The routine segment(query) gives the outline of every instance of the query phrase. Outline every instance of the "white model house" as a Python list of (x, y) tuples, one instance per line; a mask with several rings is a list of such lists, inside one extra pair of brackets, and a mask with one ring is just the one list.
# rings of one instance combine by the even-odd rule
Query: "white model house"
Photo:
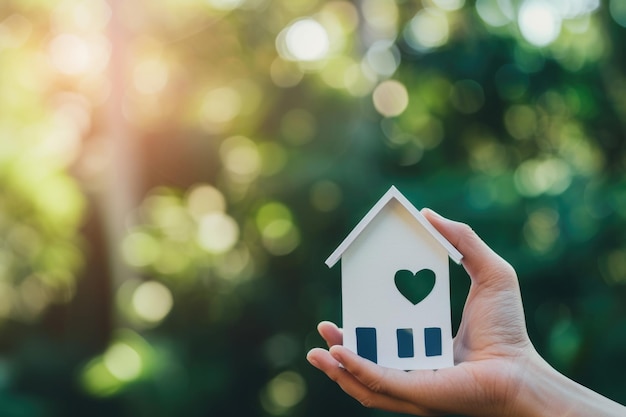
[(330, 268), (341, 259), (344, 346), (382, 366), (406, 370), (421, 369), (436, 369), (453, 366), (453, 361), (448, 257), (459, 264), (462, 256), (393, 185), (357, 225), (325, 262)]

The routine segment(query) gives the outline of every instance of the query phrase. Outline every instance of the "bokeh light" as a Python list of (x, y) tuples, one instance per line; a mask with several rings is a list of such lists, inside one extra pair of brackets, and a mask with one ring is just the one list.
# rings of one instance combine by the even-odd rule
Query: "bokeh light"
[(258, 211), (256, 217), (256, 223), (261, 235), (263, 245), (268, 252), (273, 255), (280, 256), (288, 254), (294, 250), (300, 244), (300, 234), (293, 220), (293, 216), (290, 209), (282, 203), (276, 202), (270, 202), (262, 206)]
[(87, 41), (75, 35), (69, 34), (60, 34), (51, 41), (50, 48), (50, 53), (53, 64), (62, 72), (69, 75), (74, 75), (86, 72), (90, 66), (92, 58), (90, 49), (87, 43)]
[(0, 49), (9, 48), (18, 48), (26, 42), (32, 33), (33, 27), (32, 23), (24, 16), (19, 14), (12, 14), (0, 22)]
[(198, 184), (191, 188), (187, 195), (187, 208), (190, 214), (197, 220), (201, 219), (205, 215), (214, 212), (224, 212), (226, 208), (226, 203), (225, 198), (221, 192), (216, 188), (207, 184)]
[(336, 209), (341, 204), (342, 196), (341, 188), (335, 183), (330, 181), (320, 181), (311, 186), (310, 195), (311, 204), (318, 210), (324, 212), (330, 212)]
[(367, 24), (376, 35), (378, 39), (385, 40), (395, 39), (398, 31), (397, 27), (399, 19), (399, 10), (398, 6), (394, 0), (365, 0), (362, 2), (361, 11)]
[(609, 10), (611, 15), (615, 22), (622, 26), (622, 27), (626, 27), (626, 5), (623, 1), (617, 0), (609, 0)]
[(156, 59), (147, 59), (137, 64), (134, 70), (133, 75), (134, 85), (138, 91), (144, 94), (156, 94), (163, 90), (167, 83), (168, 79), (168, 70), (162, 60)]
[(277, 39), (277, 48), (282, 57), (286, 59), (298, 61), (315, 61), (320, 60), (326, 57), (330, 48), (330, 42), (328, 34), (326, 30), (317, 20), (310, 18), (305, 18), (292, 23), (281, 33)]
[(380, 75), (386, 77), (392, 76), (400, 64), (400, 54), (396, 46), (391, 41), (377, 41), (368, 50), (366, 56), (366, 61), (370, 68)]
[(211, 130), (217, 130), (223, 124), (231, 121), (240, 113), (242, 106), (242, 99), (239, 93), (233, 87), (220, 87), (210, 91), (206, 94), (202, 108), (202, 114), (205, 121), (207, 129)]
[(141, 284), (135, 290), (132, 299), (133, 306), (138, 316), (145, 321), (152, 323), (157, 323), (165, 318), (172, 308), (173, 304), (173, 298), (169, 289), (162, 284), (156, 281), (149, 281)]
[(288, 162), (288, 154), (284, 147), (274, 142), (265, 142), (258, 145), (258, 150), (261, 160), (262, 167), (261, 170), (261, 174), (265, 176), (272, 176), (281, 172)]
[(521, 33), (525, 39), (533, 45), (541, 47), (546, 46), (555, 41), (558, 37), (561, 31), (562, 18), (552, 3), (544, 0), (526, 0), (522, 5), (519, 11), (518, 22)]
[(103, 354), (95, 357), (83, 367), (80, 378), (81, 386), (86, 392), (96, 397), (108, 397), (127, 388), (131, 384), (142, 378), (151, 372), (154, 355), (153, 349), (147, 341), (138, 334), (127, 329), (115, 331), (111, 342)]
[(432, 0), (433, 4), (443, 10), (448, 11), (454, 11), (462, 8), (465, 4), (465, 0)]
[(63, 74), (70, 76), (75, 76), (101, 72), (106, 68), (110, 55), (110, 43), (104, 36), (98, 35), (92, 35), (88, 37), (84, 37), (69, 33), (62, 33), (52, 39), (49, 46), (49, 53), (52, 64)]
[(198, 236), (198, 242), (203, 249), (210, 253), (219, 254), (226, 252), (232, 248), (236, 244), (239, 237), (239, 228), (236, 222), (229, 216), (223, 213), (209, 213), (202, 217), (199, 223)]
[(127, 381), (135, 379), (140, 375), (142, 368), (141, 358), (137, 351), (127, 344), (122, 342), (118, 342), (110, 346), (104, 354), (103, 359), (104, 364), (108, 371), (117, 379), (123, 381)]
[(565, 162), (556, 158), (551, 158), (543, 160), (529, 160), (521, 164), (515, 172), (515, 183), (518, 190), (522, 195), (531, 196), (537, 196), (544, 193), (555, 195), (564, 192), (571, 183), (571, 170)]
[(531, 249), (539, 253), (548, 253), (555, 245), (560, 235), (559, 224), (559, 216), (557, 212), (550, 208), (541, 208), (533, 211), (529, 216), (523, 230), (526, 242)]
[(304, 73), (302, 69), (295, 63), (278, 57), (272, 63), (270, 67), (270, 76), (275, 85), (285, 88), (292, 87), (298, 84), (303, 79)]
[(504, 120), (507, 131), (514, 138), (522, 140), (531, 138), (535, 133), (537, 129), (537, 115), (535, 111), (532, 107), (524, 105), (514, 105), (506, 111)]
[(626, 280), (626, 248), (620, 248), (611, 251), (601, 261), (601, 266), (603, 274), (609, 284), (624, 284)]
[(489, 25), (495, 27), (502, 27), (514, 20), (514, 12), (513, 7), (510, 1), (502, 0), (476, 0), (475, 6), (478, 14), (483, 21)]
[(475, 81), (471, 80), (460, 80), (453, 85), (450, 98), (453, 105), (459, 112), (466, 114), (470, 114), (478, 112), (483, 106), (485, 101), (484, 92), (482, 86)]
[(270, 337), (263, 345), (263, 352), (268, 362), (276, 368), (282, 368), (288, 365), (298, 358), (297, 357), (299, 350), (299, 344), (297, 338), (291, 334), (279, 333)]
[(233, 136), (225, 140), (220, 147), (220, 155), (225, 169), (237, 180), (241, 182), (249, 182), (256, 178), (259, 174), (261, 169), (261, 158), (256, 144), (249, 138), (242, 136)]
[(235, 9), (245, 3), (245, 0), (208, 0), (209, 4), (216, 9), (229, 11)]
[(280, 123), (280, 132), (288, 143), (295, 145), (301, 145), (311, 141), (315, 137), (317, 130), (317, 122), (314, 115), (311, 112), (304, 109), (291, 109), (285, 114), (283, 116)]
[(393, 117), (402, 114), (406, 109), (409, 103), (409, 96), (405, 86), (400, 82), (393, 80), (389, 80), (383, 82), (377, 86), (372, 95), (374, 106), (380, 114), (386, 117)]
[(57, 31), (62, 31), (65, 29), (70, 29), (84, 33), (92, 32), (91, 33), (104, 31), (109, 23), (112, 15), (112, 11), (108, 2), (104, 0), (62, 0), (54, 3), (51, 13), (51, 17), (53, 29)]
[(428, 8), (419, 11), (408, 24), (404, 32), (404, 37), (409, 45), (416, 50), (425, 52), (431, 49), (440, 47), (444, 45), (448, 42), (450, 31), (449, 23), (445, 13)]
[(300, 402), (304, 398), (307, 389), (305, 381), (298, 373), (291, 371), (285, 371), (269, 381), (265, 389), (261, 395), (261, 401), (265, 410), (271, 414), (276, 415), (283, 415)]
[(565, 19), (574, 19), (579, 18), (582, 16), (587, 15), (597, 10), (600, 6), (600, 0), (562, 0), (554, 3), (562, 17)]
[(567, 317), (559, 320), (552, 329), (549, 340), (549, 351), (551, 356), (555, 362), (562, 364), (571, 362), (577, 354), (582, 344), (582, 336), (576, 324), (572, 322), (571, 318)]
[(160, 254), (160, 247), (158, 241), (149, 234), (138, 231), (133, 233), (128, 234), (125, 238), (122, 245), (122, 252), (126, 261), (130, 264), (136, 267), (144, 267), (150, 265), (156, 261)]

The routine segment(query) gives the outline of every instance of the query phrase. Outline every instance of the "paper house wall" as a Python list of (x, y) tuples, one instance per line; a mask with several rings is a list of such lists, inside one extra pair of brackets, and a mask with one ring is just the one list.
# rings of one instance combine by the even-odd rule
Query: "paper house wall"
[[(436, 369), (453, 366), (449, 278), (449, 258), (460, 264), (462, 256), (393, 185), (386, 194), (379, 200), (326, 261), (329, 268), (341, 259), (344, 346), (382, 366), (406, 370), (423, 369)], [(413, 285), (425, 284), (428, 288), (422, 288), (422, 293), (433, 287), (423, 300), (413, 298), (405, 287), (395, 283)], [(429, 286), (427, 282), (434, 272), (434, 284)]]

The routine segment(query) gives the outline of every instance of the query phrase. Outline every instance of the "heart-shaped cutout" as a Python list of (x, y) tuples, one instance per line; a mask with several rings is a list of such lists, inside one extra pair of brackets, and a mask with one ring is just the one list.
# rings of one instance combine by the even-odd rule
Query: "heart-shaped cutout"
[(434, 287), (436, 279), (435, 273), (429, 269), (423, 269), (415, 273), (408, 270), (400, 270), (395, 273), (394, 282), (399, 292), (409, 301), (414, 305), (416, 305), (426, 298), (430, 293)]

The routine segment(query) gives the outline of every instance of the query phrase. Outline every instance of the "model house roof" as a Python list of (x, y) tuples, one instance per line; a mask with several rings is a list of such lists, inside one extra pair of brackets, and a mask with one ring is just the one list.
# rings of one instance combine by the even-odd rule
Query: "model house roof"
[(412, 216), (419, 223), (434, 237), (436, 241), (446, 249), (450, 258), (457, 264), (461, 262), (463, 256), (448, 240), (444, 238), (412, 204), (399, 192), (395, 186), (391, 187), (368, 212), (328, 258), (325, 262), (328, 267), (332, 267), (341, 257), (345, 251), (384, 207), (393, 199), (399, 202)]

